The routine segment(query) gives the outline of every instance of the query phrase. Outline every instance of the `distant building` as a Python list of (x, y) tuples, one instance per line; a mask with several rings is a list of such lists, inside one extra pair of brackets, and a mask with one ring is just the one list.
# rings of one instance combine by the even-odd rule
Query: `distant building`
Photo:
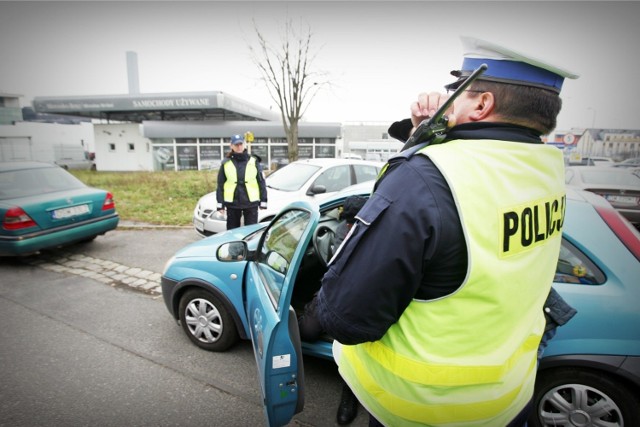
[[(58, 114), (89, 118), (94, 121), (95, 158), (97, 170), (107, 171), (158, 170), (199, 170), (217, 168), (228, 150), (231, 135), (251, 132), (255, 139), (249, 146), (252, 153), (260, 156), (264, 166), (268, 168), (288, 160), (288, 149), (284, 130), (279, 114), (222, 92), (195, 92), (191, 93), (143, 94), (78, 97), (38, 97), (33, 101), (35, 111), (41, 114)], [(319, 123), (299, 122), (299, 158), (324, 157), (337, 157), (341, 140), (341, 127), (339, 123)]]
[(18, 161), (33, 160), (54, 163), (67, 168), (81, 168), (88, 169), (92, 167), (93, 135), (93, 127), (87, 119), (75, 119), (69, 116), (39, 115), (29, 108), (21, 108), (20, 101), (21, 95), (0, 93), (0, 127), (0, 161)]
[(615, 161), (620, 161), (629, 158), (636, 157), (640, 157), (640, 130), (604, 129), (587, 129), (582, 136), (578, 145), (577, 150), (583, 157), (594, 156), (602, 156), (611, 158)]
[(348, 122), (343, 124), (342, 128), (343, 136), (343, 157), (350, 155), (357, 155), (364, 159), (385, 161), (394, 154), (401, 150), (403, 145), (400, 141), (390, 138), (388, 133), (388, 129), (391, 123), (373, 122)]
[[(213, 122), (209, 121), (146, 121), (140, 124), (131, 123), (113, 124), (95, 124), (96, 159), (101, 159), (103, 163), (98, 163), (98, 170), (205, 170), (218, 168), (229, 148), (231, 135), (251, 132), (255, 139), (247, 145), (251, 153), (259, 156), (264, 168), (274, 169), (280, 164), (288, 162), (288, 147), (282, 124), (278, 122), (238, 121)], [(339, 123), (300, 123), (298, 143), (299, 158), (335, 158), (337, 142), (341, 131)]]
[(596, 128), (584, 129), (573, 128), (569, 131), (556, 131), (553, 138), (549, 138), (548, 143), (555, 145), (562, 149), (567, 157), (572, 161), (578, 161), (592, 157), (608, 157), (615, 161), (621, 161), (628, 158), (636, 157), (640, 157), (640, 130), (608, 129), (600, 129)]
[(20, 99), (23, 95), (12, 94), (0, 92), (0, 125), (10, 125), (16, 122), (23, 120), (22, 113), (20, 106)]

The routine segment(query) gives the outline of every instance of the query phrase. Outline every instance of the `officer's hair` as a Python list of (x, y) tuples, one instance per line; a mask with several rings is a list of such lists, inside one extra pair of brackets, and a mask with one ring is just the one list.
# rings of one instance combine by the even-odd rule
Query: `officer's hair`
[(476, 91), (493, 93), (495, 100), (494, 113), (502, 118), (507, 122), (535, 129), (543, 135), (549, 134), (557, 126), (557, 116), (561, 110), (562, 102), (558, 94), (550, 90), (535, 87), (486, 81), (476, 81), (471, 86), (470, 96), (480, 96)]

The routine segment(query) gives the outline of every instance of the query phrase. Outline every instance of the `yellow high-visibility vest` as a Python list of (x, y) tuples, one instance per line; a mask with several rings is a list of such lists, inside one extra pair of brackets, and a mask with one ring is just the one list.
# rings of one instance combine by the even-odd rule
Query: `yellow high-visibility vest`
[[(249, 157), (245, 171), (244, 184), (246, 188), (248, 197), (251, 202), (260, 201), (260, 192), (257, 177), (258, 171), (255, 157)], [(226, 178), (223, 188), (224, 201), (231, 204), (233, 201), (238, 179), (236, 167), (231, 160), (224, 162), (224, 170)]]
[(434, 300), (413, 300), (396, 323), (378, 341), (349, 346), (334, 342), (334, 354), (341, 374), (362, 403), (380, 422), (390, 426), (504, 426), (517, 416), (532, 397), (537, 363), (537, 348), (544, 330), (543, 305), (551, 286), (559, 254), (565, 205), (563, 154), (556, 147), (494, 140), (456, 140), (422, 149), (416, 154), (427, 155), (442, 172), (452, 191), (462, 223), (467, 245), (468, 271), (462, 286), (453, 294)]

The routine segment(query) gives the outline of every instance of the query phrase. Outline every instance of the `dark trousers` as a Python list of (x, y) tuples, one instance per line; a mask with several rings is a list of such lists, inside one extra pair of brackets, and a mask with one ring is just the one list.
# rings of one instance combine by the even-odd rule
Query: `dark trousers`
[(258, 215), (258, 206), (248, 208), (240, 209), (227, 207), (227, 230), (235, 228), (240, 227), (242, 217), (244, 217), (244, 225), (249, 225), (257, 223)]

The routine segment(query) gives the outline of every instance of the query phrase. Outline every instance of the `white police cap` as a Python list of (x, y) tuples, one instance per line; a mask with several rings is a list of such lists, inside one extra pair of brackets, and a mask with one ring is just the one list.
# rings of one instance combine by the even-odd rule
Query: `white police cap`
[(577, 79), (578, 75), (535, 58), (530, 57), (507, 48), (481, 39), (462, 36), (464, 58), (461, 70), (455, 70), (450, 73), (458, 78), (457, 81), (445, 86), (446, 89), (455, 89), (476, 69), (482, 64), (487, 64), (487, 70), (480, 76), (478, 80), (492, 81), (543, 88), (559, 93), (565, 78)]

